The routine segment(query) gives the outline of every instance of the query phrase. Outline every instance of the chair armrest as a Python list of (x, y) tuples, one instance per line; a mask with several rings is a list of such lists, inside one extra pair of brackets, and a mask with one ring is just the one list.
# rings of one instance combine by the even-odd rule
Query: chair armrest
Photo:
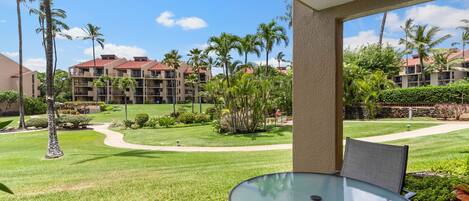
[(408, 191), (407, 189), (403, 189), (404, 194), (405, 192), (404, 198), (409, 199), (409, 200), (415, 196), (417, 194), (414, 192)]

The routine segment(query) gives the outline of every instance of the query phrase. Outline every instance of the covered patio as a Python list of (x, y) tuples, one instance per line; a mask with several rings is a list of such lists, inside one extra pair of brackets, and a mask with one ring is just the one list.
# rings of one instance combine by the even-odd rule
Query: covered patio
[(293, 149), (293, 171), (298, 172), (333, 172), (341, 169), (343, 156), (343, 122), (342, 113), (343, 107), (342, 103), (343, 89), (342, 71), (343, 67), (343, 26), (346, 21), (357, 18), (399, 8), (430, 1), (428, 0), (293, 0), (293, 22), (294, 38), (293, 59), (295, 66), (294, 70), (293, 99), (294, 126)]

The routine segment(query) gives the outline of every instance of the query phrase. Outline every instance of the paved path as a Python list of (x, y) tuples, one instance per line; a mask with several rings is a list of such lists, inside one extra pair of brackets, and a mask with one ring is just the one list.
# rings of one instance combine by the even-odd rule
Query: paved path
[[(246, 152), (259, 151), (282, 150), (288, 150), (292, 148), (291, 144), (264, 145), (254, 146), (228, 147), (187, 147), (165, 146), (157, 146), (134, 144), (125, 142), (123, 134), (108, 129), (109, 124), (105, 124), (103, 125), (94, 125), (90, 127), (94, 130), (105, 135), (104, 145), (105, 144), (112, 147), (121, 148), (143, 150), (161, 151), (178, 152)], [(454, 122), (450, 123), (446, 123), (441, 125), (425, 128), (413, 131), (403, 132), (394, 134), (370, 137), (363, 138), (359, 138), (359, 140), (374, 142), (383, 142), (404, 139), (420, 137), (424, 136), (445, 134), (451, 132), (464, 129), (469, 129), (469, 123), (465, 122)]]

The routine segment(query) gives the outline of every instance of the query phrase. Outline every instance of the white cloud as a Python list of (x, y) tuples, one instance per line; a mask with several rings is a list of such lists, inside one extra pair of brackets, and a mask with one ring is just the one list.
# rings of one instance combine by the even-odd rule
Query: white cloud
[(19, 56), (19, 52), (15, 51), (13, 52), (2, 52), (0, 53), (11, 58)]
[(401, 19), (396, 13), (390, 13), (390, 19), (388, 22), (388, 29), (395, 32), (400, 30), (399, 26), (403, 26), (405, 20), (410, 18), (414, 19), (415, 24), (428, 24), (433, 26), (437, 26), (443, 29), (443, 32), (449, 33), (453, 33), (455, 28), (461, 25), (461, 19), (469, 19), (469, 9), (463, 9), (446, 6), (442, 6), (431, 4), (421, 6), (417, 6), (413, 7), (406, 11), (405, 15)]
[(154, 20), (158, 23), (164, 26), (168, 27), (172, 27), (176, 25), (181, 27), (184, 30), (192, 30), (204, 28), (208, 26), (207, 22), (200, 18), (196, 17), (183, 17), (179, 19), (174, 19), (175, 15), (171, 12), (170, 11), (166, 11), (162, 13)]
[[(135, 56), (145, 56), (147, 51), (143, 49), (136, 46), (131, 46), (119, 45), (108, 43), (110, 44), (105, 44), (104, 49), (103, 49), (99, 46), (95, 46), (96, 56), (98, 57), (102, 54), (114, 54), (119, 57), (123, 57), (128, 59), (132, 59)], [(91, 56), (93, 55), (93, 51), (91, 46), (90, 48), (86, 48), (84, 51), (84, 54)]]
[(25, 60), (24, 65), (26, 67), (33, 71), (44, 72), (45, 72), (46, 66), (46, 60), (43, 58), (32, 58)]
[(164, 11), (166, 12), (161, 13), (159, 17), (156, 18), (156, 22), (165, 26), (169, 27), (174, 26), (175, 22), (174, 18), (173, 20), (174, 15), (173, 13), (169, 11)]
[[(72, 39), (80, 39), (86, 36), (87, 35), (85, 31), (83, 31), (83, 29), (76, 27), (70, 28), (72, 29), (62, 31), (61, 33), (66, 34), (72, 37)], [(57, 38), (60, 39), (66, 39), (65, 37), (58, 35)]]
[[(379, 36), (373, 30), (369, 30), (367, 31), (363, 31), (358, 33), (358, 35), (344, 38), (344, 47), (346, 48), (350, 48), (354, 49), (361, 46), (369, 44), (376, 43), (379, 41)], [(399, 44), (399, 40), (397, 39), (387, 38), (383, 38), (383, 43), (392, 45), (393, 46), (398, 46)]]
[(187, 17), (185, 18), (181, 18), (181, 19), (176, 21), (176, 24), (180, 26), (185, 30), (192, 30), (204, 28), (208, 26), (206, 22), (202, 19), (197, 17)]
[[(271, 58), (270, 60), (269, 58), (269, 66), (278, 67), (278, 62), (275, 58)], [(266, 63), (265, 59), (263, 60), (254, 61), (255, 64), (260, 65), (265, 65)], [(282, 62), (284, 61), (280, 62), (280, 66), (283, 67), (290, 65), (290, 63), (286, 62)]]

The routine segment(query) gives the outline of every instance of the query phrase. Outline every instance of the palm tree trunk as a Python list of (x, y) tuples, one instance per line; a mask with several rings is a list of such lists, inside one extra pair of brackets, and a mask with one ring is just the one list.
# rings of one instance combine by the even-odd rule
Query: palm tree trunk
[(463, 66), (463, 67), (467, 67), (465, 65), (465, 41), (463, 40), (462, 50), (463, 62), (462, 60)]
[(58, 58), (57, 54), (56, 41), (55, 35), (53, 38), (53, 43), (54, 53), (53, 51), (54, 57), (54, 68), (53, 73), (55, 76), (55, 74), (57, 67), (57, 56)]
[(176, 88), (175, 84), (176, 86), (175, 77), (172, 81), (173, 85), (172, 83), (172, 92), (173, 98), (172, 96), (173, 102), (172, 100), (173, 106), (173, 113), (175, 116), (176, 112)]
[(20, 113), (19, 127), (20, 129), (24, 129), (26, 128), (25, 123), (24, 99), (23, 95), (23, 62), (22, 35), (22, 24), (21, 17), (20, 0), (17, 0), (17, 8), (18, 28), (18, 32), (19, 44), (18, 42), (19, 48), (19, 64), (18, 68), (19, 76), (19, 101), (18, 99), (19, 107), (19, 115)]
[(421, 80), (422, 86), (424, 86), (426, 85), (426, 79), (425, 70), (423, 58), (422, 58), (420, 54), (419, 58), (421, 66), (421, 71), (422, 77), (421, 75), (422, 82)]
[(245, 67), (247, 67), (248, 58), (248, 54), (246, 51), (244, 61)]
[(125, 118), (127, 122), (128, 120), (128, 116), (127, 105), (127, 101), (126, 90), (124, 90), (124, 97), (125, 111)]
[(385, 28), (387, 16), (388, 13), (386, 12), (384, 12), (382, 20), (380, 32), (379, 43), (379, 47), (382, 47), (383, 43), (383, 40)]
[(269, 50), (266, 50), (266, 59), (265, 74), (266, 78), (268, 76), (269, 66)]
[(194, 109), (195, 103), (195, 86), (194, 89), (192, 91), (192, 113), (195, 113)]
[[(236, 133), (237, 131), (237, 123), (235, 115), (236, 111), (236, 107), (231, 105), (230, 103), (231, 101), (231, 93), (228, 89), (228, 98), (226, 99), (226, 103), (228, 107), (228, 108), (232, 107), (232, 111), (230, 108), (230, 113), (232, 124), (232, 132)], [(230, 83), (230, 79), (229, 75), (228, 68), (229, 65), (227, 61), (226, 61), (224, 65), (225, 67), (225, 71), (227, 83), (227, 88), (230, 88), (231, 84)]]
[(52, 21), (50, 0), (44, 0), (46, 16), (47, 31), (46, 38), (46, 97), (47, 105), (48, 127), (48, 149), (46, 154), (46, 158), (58, 158), (64, 155), (60, 148), (56, 130), (56, 121), (54, 113), (55, 109), (54, 96), (54, 85), (53, 62), (53, 46)]
[(199, 113), (202, 113), (202, 101), (200, 93), (200, 72), (198, 75), (197, 85), (197, 89), (196, 87), (197, 91), (197, 95), (199, 103)]

